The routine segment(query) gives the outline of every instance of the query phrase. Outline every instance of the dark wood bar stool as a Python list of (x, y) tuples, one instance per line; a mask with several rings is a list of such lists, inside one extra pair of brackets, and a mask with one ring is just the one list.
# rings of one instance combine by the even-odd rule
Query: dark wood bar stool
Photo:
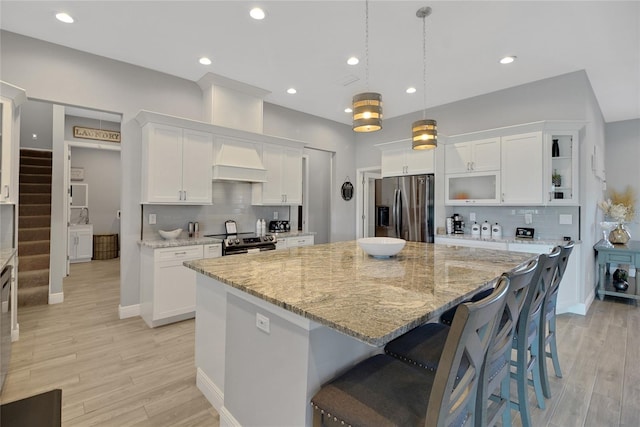
[[(314, 408), (314, 425), (383, 426), (387, 425), (443, 427), (448, 426), (470, 426), (474, 424), (476, 396), (480, 373), (488, 347), (505, 304), (509, 281), (503, 276), (494, 292), (487, 298), (475, 303), (465, 303), (458, 309), (444, 347), (438, 369), (434, 372), (412, 366), (385, 354), (377, 355), (367, 359), (325, 385), (310, 401)], [(466, 364), (463, 374), (458, 378), (462, 363)]]
[(571, 241), (564, 246), (560, 246), (560, 253), (557, 265), (556, 273), (551, 286), (546, 294), (543, 306), (543, 313), (540, 334), (540, 348), (543, 355), (539, 359), (543, 393), (546, 398), (551, 398), (551, 391), (546, 362), (547, 357), (551, 358), (553, 365), (556, 377), (562, 378), (556, 341), (556, 310), (558, 293), (561, 281), (568, 264), (569, 258), (576, 242)]

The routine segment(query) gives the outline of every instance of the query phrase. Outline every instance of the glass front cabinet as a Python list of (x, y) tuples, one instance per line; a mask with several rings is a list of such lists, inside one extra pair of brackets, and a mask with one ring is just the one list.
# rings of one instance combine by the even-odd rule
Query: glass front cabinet
[(579, 201), (578, 170), (578, 133), (570, 131), (547, 131), (544, 135), (546, 166), (545, 175), (546, 205), (577, 205)]

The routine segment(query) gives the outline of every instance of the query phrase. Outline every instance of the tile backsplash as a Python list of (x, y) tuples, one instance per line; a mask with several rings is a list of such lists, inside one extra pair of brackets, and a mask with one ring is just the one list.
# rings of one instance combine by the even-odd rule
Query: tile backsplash
[[(546, 239), (562, 239), (565, 235), (579, 241), (579, 206), (557, 206), (551, 207), (529, 206), (514, 206), (510, 207), (500, 206), (493, 207), (489, 206), (446, 206), (446, 217), (450, 217), (455, 213), (462, 215), (465, 225), (465, 233), (471, 234), (471, 226), (474, 221), (470, 219), (473, 212), (476, 216), (476, 222), (481, 225), (485, 220), (492, 224), (499, 223), (502, 227), (502, 233), (505, 238), (514, 237), (516, 227), (530, 227), (535, 229), (535, 238)], [(526, 214), (531, 216), (531, 224), (526, 224), (525, 219)], [(562, 215), (563, 223), (570, 219), (572, 224), (560, 224)], [(446, 224), (437, 224), (438, 227), (444, 227)]]
[[(252, 183), (225, 181), (213, 181), (213, 204), (206, 206), (145, 205), (143, 205), (142, 238), (147, 239), (159, 238), (158, 230), (170, 230), (181, 228), (186, 231), (190, 221), (199, 222), (201, 235), (210, 234), (220, 234), (225, 232), (225, 220), (235, 220), (239, 232), (254, 232), (257, 218), (264, 218), (268, 222), (274, 218), (276, 212), (279, 220), (290, 220), (292, 229), (297, 228), (297, 206), (251, 206)], [(149, 214), (156, 214), (156, 225), (149, 225)]]

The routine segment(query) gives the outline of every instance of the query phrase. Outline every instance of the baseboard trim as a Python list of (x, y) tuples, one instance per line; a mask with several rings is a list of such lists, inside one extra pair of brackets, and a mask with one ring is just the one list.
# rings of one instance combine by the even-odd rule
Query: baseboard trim
[(218, 410), (220, 417), (220, 427), (242, 427), (242, 426), (228, 411), (224, 406), (219, 412)]
[(11, 334), (11, 341), (14, 342), (19, 340), (19, 324), (16, 324), (15, 328), (12, 329)]
[(58, 293), (50, 293), (48, 299), (48, 303), (51, 304), (59, 304), (63, 302), (64, 300), (64, 294), (65, 293), (62, 292)]
[(209, 402), (214, 408), (220, 414), (222, 419), (222, 413), (224, 402), (224, 394), (206, 374), (198, 367), (197, 369), (196, 384), (198, 388)]
[(118, 306), (119, 318), (120, 319), (124, 319), (137, 316), (140, 316), (140, 307), (139, 303), (134, 305), (124, 306), (120, 305)]

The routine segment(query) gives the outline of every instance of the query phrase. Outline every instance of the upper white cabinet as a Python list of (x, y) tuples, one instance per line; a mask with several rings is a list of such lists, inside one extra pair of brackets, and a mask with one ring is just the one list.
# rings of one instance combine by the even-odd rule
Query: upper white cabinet
[(213, 137), (210, 133), (161, 124), (148, 123), (143, 126), (142, 157), (142, 203), (173, 204), (185, 204), (204, 205), (212, 203), (212, 169)]
[(571, 131), (550, 131), (545, 133), (544, 138), (544, 142), (546, 165), (544, 173), (545, 202), (549, 205), (575, 205), (579, 204), (578, 178), (579, 176), (578, 163), (578, 133)]
[(501, 176), (501, 202), (508, 205), (540, 205), (544, 204), (543, 191), (543, 173), (544, 169), (543, 154), (543, 139), (542, 132), (533, 132), (529, 133), (501, 137), (501, 157), (502, 161)]
[(0, 82), (0, 130), (0, 203), (17, 203), (18, 185), (19, 151), (20, 129), (20, 104), (26, 101), (26, 95), (25, 90), (4, 82)]
[(302, 156), (303, 152), (302, 148), (290, 146), (264, 143), (262, 150), (262, 163), (267, 171), (266, 176), (266, 182), (253, 184), (252, 191), (252, 204), (257, 205), (298, 205), (302, 204)]
[(449, 174), (460, 173), (470, 173), (500, 170), (500, 138), (486, 139), (445, 145), (445, 173)]
[(435, 149), (423, 150), (413, 150), (410, 146), (410, 142), (403, 141), (402, 145), (410, 147), (398, 147), (399, 143), (386, 145), (382, 147), (381, 164), (381, 173), (383, 177), (409, 175), (426, 174), (435, 172)]

